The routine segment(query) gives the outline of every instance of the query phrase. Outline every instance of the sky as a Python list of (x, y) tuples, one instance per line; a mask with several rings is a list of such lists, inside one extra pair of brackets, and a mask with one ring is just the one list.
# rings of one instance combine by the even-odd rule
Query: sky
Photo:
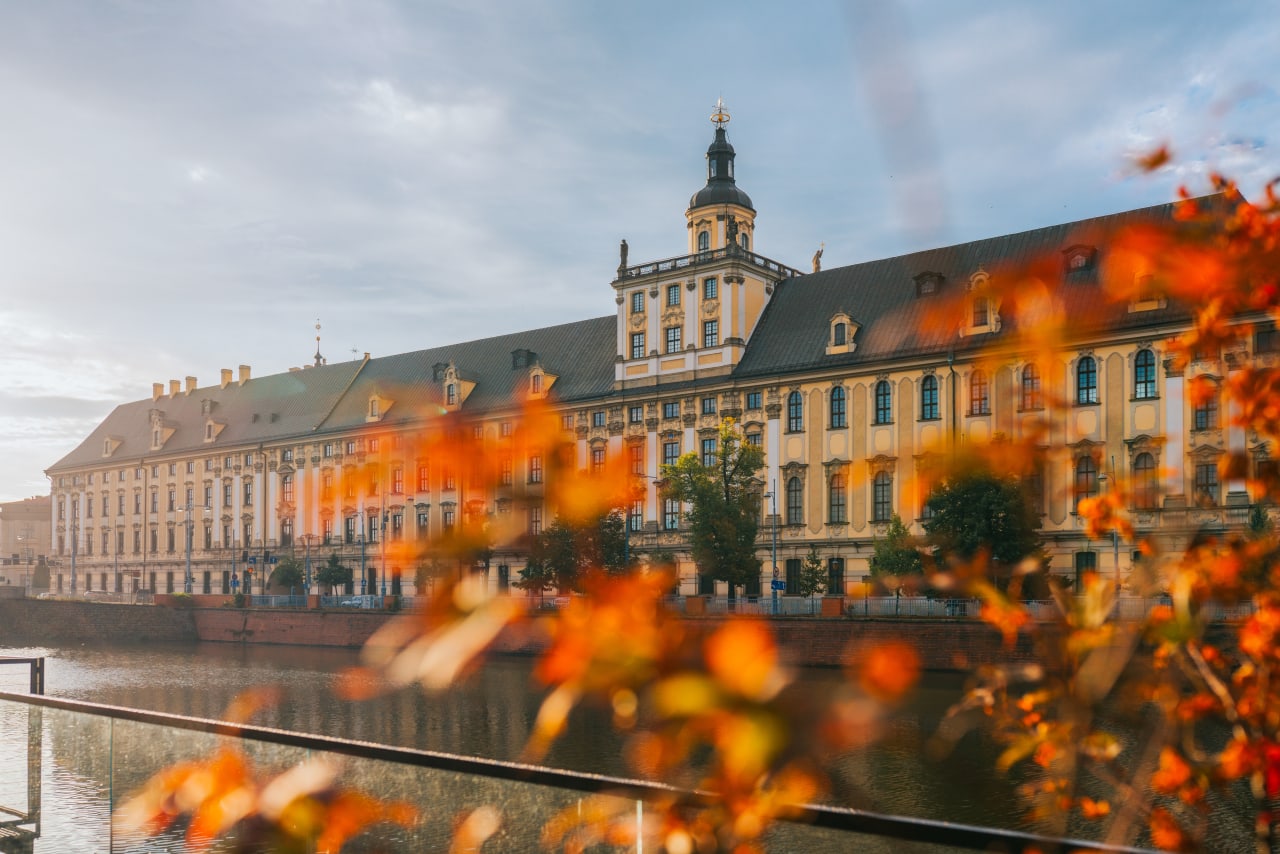
[[(847, 2), (741, 3), (417, 0), (163, 2), (159, 0), (46, 1), (0, 4), (0, 462), (0, 501), (49, 493), (45, 469), (78, 444), (117, 404), (149, 397), (152, 383), (194, 375), (202, 388), (243, 363), (258, 377), (310, 362), (320, 322), (320, 350), (331, 364), (612, 314), (619, 240), (628, 239), (631, 264), (684, 254), (687, 200), (702, 184), (716, 98), (729, 108), (738, 182), (757, 207), (756, 251), (804, 270), (821, 244), (824, 269), (1169, 201), (1181, 183), (1202, 191), (1208, 170), (1226, 170), (1252, 195), (1280, 170), (1273, 150), (1280, 135), (1280, 18), (1268, 5), (1248, 2)], [(1129, 159), (1166, 142), (1176, 161), (1153, 175), (1136, 175)]]

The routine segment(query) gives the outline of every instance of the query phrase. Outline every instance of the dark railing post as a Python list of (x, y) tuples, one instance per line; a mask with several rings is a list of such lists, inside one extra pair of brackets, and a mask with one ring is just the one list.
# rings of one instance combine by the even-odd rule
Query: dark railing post
[(30, 693), (38, 695), (44, 695), (45, 671), (45, 657), (39, 657), (31, 660), (30, 665)]

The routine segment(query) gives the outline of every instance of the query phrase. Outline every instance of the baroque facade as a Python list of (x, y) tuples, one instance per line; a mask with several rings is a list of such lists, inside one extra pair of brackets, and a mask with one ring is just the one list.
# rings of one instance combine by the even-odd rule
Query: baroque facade
[[(1234, 367), (1277, 350), (1276, 333), (1260, 325), (1251, 352), (1204, 353), (1180, 370), (1166, 358), (1165, 343), (1188, 326), (1187, 310), (1141, 294), (1062, 349), (1052, 364), (1034, 364), (1017, 351), (989, 360), (1002, 329), (1001, 306), (979, 295), (990, 269), (1009, 262), (1047, 256), (1060, 260), (1058, 294), (1067, 313), (1095, 305), (1108, 254), (1105, 234), (1120, 225), (1171, 218), (1167, 205), (827, 270), (802, 272), (758, 253), (754, 203), (737, 183), (725, 112), (717, 110), (704, 187), (689, 199), (684, 255), (631, 265), (625, 240), (613, 282), (616, 315), (398, 355), (327, 365), (317, 353), (314, 365), (267, 377), (223, 370), (219, 384), (200, 387), (194, 377), (154, 385), (151, 398), (121, 405), (71, 453), (50, 467), (56, 586), (63, 588), (75, 563), (82, 588), (181, 590), (189, 544), (196, 592), (227, 592), (247, 566), (257, 571), (283, 553), (323, 560), (332, 551), (357, 569), (358, 587), (410, 569), (387, 564), (385, 542), (449, 530), (466, 513), (519, 513), (528, 532), (537, 534), (555, 512), (542, 502), (549, 461), (538, 451), (511, 447), (512, 425), (524, 397), (542, 398), (559, 413), (564, 440), (574, 442), (577, 468), (588, 471), (607, 456), (626, 460), (644, 495), (625, 511), (633, 550), (674, 552), (680, 560), (682, 593), (715, 589), (688, 561), (680, 506), (659, 498), (659, 467), (690, 451), (712, 455), (720, 420), (731, 416), (765, 453), (761, 536), (762, 580), (744, 592), (756, 596), (774, 571), (791, 587), (802, 557), (816, 546), (837, 589), (864, 576), (874, 542), (895, 513), (918, 530), (926, 503), (914, 476), (938, 448), (1024, 434), (1045, 416), (1045, 398), (1066, 399), (1071, 406), (1050, 412), (1044, 463), (1029, 485), (1040, 506), (1052, 572), (1067, 575), (1094, 568), (1122, 580), (1135, 557), (1110, 542), (1089, 541), (1074, 510), (1076, 499), (1105, 489), (1108, 475), (1133, 478), (1137, 528), (1184, 540), (1196, 531), (1242, 526), (1250, 510), (1243, 483), (1218, 481), (1218, 458), (1234, 450), (1265, 458), (1266, 449), (1229, 424), (1216, 399), (1192, 403), (1187, 381), (1203, 374), (1221, 386)], [(417, 451), (442, 414), (455, 413), (503, 463), (498, 483), (476, 483)], [(936, 330), (924, 321), (932, 299), (974, 292), (962, 327)], [(493, 555), (494, 585), (505, 589), (524, 562), (514, 549)]]

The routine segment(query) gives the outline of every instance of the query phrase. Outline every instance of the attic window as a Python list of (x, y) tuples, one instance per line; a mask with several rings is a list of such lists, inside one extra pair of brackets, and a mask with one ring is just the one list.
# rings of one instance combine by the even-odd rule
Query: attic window
[(940, 291), (945, 281), (945, 277), (938, 273), (934, 272), (926, 272), (913, 277), (916, 283), (917, 297), (925, 297), (934, 295)]
[(213, 424), (209, 423), (210, 424), (206, 424), (205, 437), (205, 441), (211, 441), (214, 437), (214, 429)]
[(446, 388), (446, 401), (447, 405), (457, 405), (457, 388), (455, 383), (449, 383)]
[(1096, 258), (1097, 251), (1095, 247), (1081, 244), (1075, 244), (1063, 250), (1064, 270), (1067, 274), (1083, 272), (1093, 268)]
[(379, 402), (378, 398), (374, 397), (369, 400), (369, 408), (368, 417), (376, 419), (380, 417)]
[(539, 374), (534, 374), (531, 378), (531, 392), (535, 395), (541, 394), (542, 390), (542, 376)]
[(853, 340), (859, 328), (844, 311), (831, 316), (827, 346), (825, 351), (827, 355), (853, 352), (856, 346)]
[(103, 446), (103, 456), (108, 456), (113, 452), (112, 443), (110, 439), (105, 439)]
[(832, 346), (838, 346), (846, 345), (847, 340), (847, 325), (843, 322), (837, 322), (833, 325), (832, 332)]

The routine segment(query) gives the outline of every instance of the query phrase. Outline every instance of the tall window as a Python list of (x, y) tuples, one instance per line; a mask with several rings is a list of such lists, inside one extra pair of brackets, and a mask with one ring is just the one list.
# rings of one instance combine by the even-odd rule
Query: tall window
[(630, 341), (630, 358), (635, 359), (639, 359), (645, 356), (645, 332), (636, 332), (631, 334)]
[(800, 592), (800, 587), (802, 563), (801, 559), (797, 558), (787, 558), (785, 565), (785, 578), (786, 588), (785, 593), (789, 595), (798, 595)]
[(543, 472), (542, 459), (541, 455), (534, 454), (529, 459), (529, 466), (528, 483), (541, 483)]
[(831, 476), (829, 484), (829, 521), (834, 524), (838, 524), (847, 522), (846, 505), (846, 482), (843, 473), (837, 472)]
[(697, 241), (698, 251), (703, 252), (707, 251), (709, 247), (710, 236), (708, 231), (703, 230), (698, 233)]
[(1215, 461), (1198, 463), (1195, 468), (1195, 487), (1194, 491), (1197, 502), (1210, 505), (1216, 505), (1218, 501), (1219, 484), (1218, 477), (1218, 465)]
[(1080, 359), (1077, 365), (1076, 384), (1076, 404), (1096, 404), (1098, 400), (1097, 373), (1096, 361), (1090, 356), (1085, 356)]
[(712, 277), (704, 280), (703, 285), (703, 298), (706, 300), (712, 300), (717, 298), (718, 292), (718, 283), (716, 278)]
[(886, 380), (882, 380), (876, 383), (875, 392), (875, 401), (874, 424), (887, 424), (892, 422), (892, 393), (890, 383)]
[(786, 510), (787, 514), (786, 525), (799, 525), (803, 523), (803, 485), (799, 477), (792, 477), (787, 481), (786, 490)]
[(1143, 349), (1138, 352), (1135, 359), (1134, 392), (1134, 397), (1138, 399), (1148, 399), (1156, 397), (1156, 377), (1154, 353), (1148, 349)]
[(681, 337), (682, 329), (678, 326), (665, 328), (665, 352), (669, 354), (678, 353), (681, 348)]
[(644, 312), (644, 295), (643, 291), (635, 291), (630, 294), (631, 306), (631, 313), (636, 314)]
[(986, 326), (989, 321), (989, 304), (987, 299), (983, 297), (979, 297), (974, 300), (973, 307), (973, 326), (977, 327)]
[(718, 440), (713, 437), (711, 438), (705, 438), (701, 440), (701, 461), (703, 466), (710, 467), (717, 465), (717, 452)]
[(842, 386), (836, 386), (831, 389), (830, 400), (830, 428), (835, 429), (841, 429), (847, 427), (846, 408), (846, 392)]
[(292, 474), (284, 474), (281, 479), (281, 491), (283, 500), (289, 502), (293, 502), (294, 498), (294, 480)]
[(936, 375), (927, 375), (921, 381), (921, 420), (938, 420), (939, 414), (938, 385)]
[(788, 397), (788, 409), (787, 432), (801, 432), (803, 429), (803, 410), (802, 397), (799, 391), (792, 391)]
[(990, 415), (990, 407), (989, 384), (987, 376), (983, 370), (975, 370), (970, 380), (970, 415)]
[(293, 519), (286, 518), (281, 521), (281, 538), (280, 543), (282, 547), (287, 547), (292, 545), (293, 539)]
[(666, 293), (666, 304), (668, 307), (680, 305), (680, 284), (672, 284), (667, 286)]
[(1034, 364), (1028, 364), (1023, 368), (1022, 375), (1020, 399), (1020, 408), (1024, 410), (1036, 410), (1042, 408), (1041, 379), (1038, 369)]
[(892, 515), (892, 476), (887, 472), (878, 472), (873, 479), (873, 522), (888, 522)]
[(645, 474), (645, 463), (644, 446), (640, 444), (632, 444), (628, 449), (630, 468), (631, 475), (642, 476)]
[(833, 557), (828, 559), (828, 571), (827, 592), (834, 595), (844, 595), (846, 591), (845, 584), (845, 566), (843, 558)]
[(542, 530), (542, 508), (538, 507), (531, 507), (529, 510), (529, 531), (530, 535), (537, 536), (541, 534)]
[(429, 471), (427, 463), (420, 463), (417, 468), (417, 489), (420, 493), (429, 491)]
[(639, 531), (643, 526), (643, 501), (638, 500), (632, 502), (629, 508), (627, 523), (628, 530), (633, 531)]
[(1086, 455), (1077, 459), (1075, 473), (1074, 502), (1077, 506), (1082, 499), (1092, 497), (1097, 494), (1097, 473), (1096, 464), (1092, 456)]
[(842, 346), (846, 344), (847, 338), (847, 325), (842, 322), (838, 322), (833, 325), (832, 346)]
[(663, 465), (674, 465), (677, 461), (679, 457), (679, 442), (671, 441), (663, 442)]
[(457, 393), (456, 384), (451, 383), (447, 385), (446, 392), (446, 399), (447, 405), (456, 405), (457, 401)]
[(716, 398), (713, 396), (708, 396), (701, 399), (701, 413), (704, 415), (713, 415), (717, 412)]
[(597, 475), (603, 472), (605, 461), (605, 448), (602, 446), (591, 447), (590, 458), (590, 474)]
[(1075, 553), (1075, 569), (1076, 581), (1073, 589), (1078, 590), (1084, 590), (1084, 577), (1088, 574), (1096, 572), (1097, 562), (1097, 553), (1090, 551), (1084, 551)]
[(666, 499), (663, 505), (663, 528), (666, 530), (675, 530), (679, 524), (680, 508), (679, 501)]
[(680, 411), (680, 404), (676, 401), (668, 401), (663, 403), (663, 419), (674, 419), (679, 417)]
[(1152, 454), (1144, 452), (1135, 457), (1133, 468), (1134, 496), (1135, 506), (1140, 509), (1151, 509), (1155, 507), (1157, 502), (1157, 487), (1155, 461)]
[(719, 346), (718, 320), (708, 320), (703, 322), (703, 348), (709, 348)]
[(1215, 388), (1209, 396), (1195, 405), (1193, 411), (1193, 417), (1194, 429), (1198, 431), (1218, 429), (1219, 423), (1219, 408), (1217, 392)]

